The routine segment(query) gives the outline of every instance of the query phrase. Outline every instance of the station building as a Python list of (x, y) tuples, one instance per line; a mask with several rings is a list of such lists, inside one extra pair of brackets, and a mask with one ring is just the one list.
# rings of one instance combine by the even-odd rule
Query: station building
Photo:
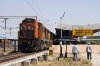
[(72, 31), (75, 29), (92, 29), (93, 30), (93, 34), (94, 34), (100, 31), (100, 23), (94, 24), (80, 25), (73, 25), (67, 24), (56, 22), (55, 24), (56, 36), (55, 34), (56, 38), (56, 39), (61, 38), (61, 29), (62, 31), (62, 37), (67, 36), (74, 37), (72, 38), (84, 37), (82, 36), (73, 36)]

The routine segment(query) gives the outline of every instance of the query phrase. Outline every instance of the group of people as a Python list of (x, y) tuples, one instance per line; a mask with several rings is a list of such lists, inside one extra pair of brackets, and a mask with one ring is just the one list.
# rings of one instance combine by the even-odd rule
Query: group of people
[[(76, 44), (74, 44), (72, 48), (73, 57), (73, 61), (77, 61), (78, 60), (78, 56), (79, 52), (78, 48)], [(87, 58), (89, 60), (93, 59), (92, 58), (92, 49), (90, 45), (90, 44), (89, 42), (87, 46), (86, 46)]]

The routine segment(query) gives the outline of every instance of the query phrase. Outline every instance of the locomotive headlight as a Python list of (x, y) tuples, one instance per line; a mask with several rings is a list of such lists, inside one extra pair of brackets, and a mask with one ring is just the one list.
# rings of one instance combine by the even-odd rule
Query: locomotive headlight
[(28, 29), (32, 28), (30, 27), (32, 26), (28, 26)]

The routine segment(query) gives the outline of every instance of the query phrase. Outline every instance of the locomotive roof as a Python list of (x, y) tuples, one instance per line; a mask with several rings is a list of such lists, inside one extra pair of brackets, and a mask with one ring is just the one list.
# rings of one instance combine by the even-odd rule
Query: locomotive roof
[(24, 18), (27, 19), (34, 19), (32, 18)]

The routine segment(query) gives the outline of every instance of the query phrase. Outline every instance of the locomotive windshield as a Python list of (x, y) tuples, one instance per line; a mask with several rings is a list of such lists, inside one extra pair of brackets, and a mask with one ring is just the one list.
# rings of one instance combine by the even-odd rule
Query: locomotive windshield
[(25, 21), (29, 23), (33, 21), (31, 19), (27, 19), (27, 20)]
[(31, 23), (34, 21), (35, 21), (35, 19), (29, 18), (25, 18), (24, 22)]

